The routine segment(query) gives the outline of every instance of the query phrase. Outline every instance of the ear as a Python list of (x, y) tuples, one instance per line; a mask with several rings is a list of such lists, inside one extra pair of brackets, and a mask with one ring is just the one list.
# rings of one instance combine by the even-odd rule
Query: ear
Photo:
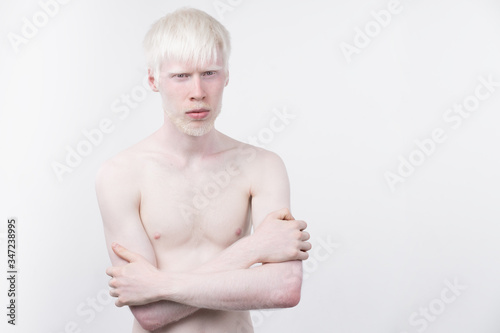
[(226, 76), (225, 87), (227, 87), (229, 80), (229, 71), (227, 71)]
[(153, 72), (151, 68), (148, 68), (148, 82), (150, 87), (154, 92), (158, 92), (157, 84), (154, 77)]

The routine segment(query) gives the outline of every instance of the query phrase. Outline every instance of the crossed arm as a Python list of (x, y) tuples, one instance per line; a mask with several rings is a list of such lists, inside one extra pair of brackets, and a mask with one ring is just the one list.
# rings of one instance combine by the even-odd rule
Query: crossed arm
[[(304, 231), (306, 222), (294, 220), (287, 208), (265, 215), (279, 207), (288, 207), (289, 193), (288, 179), (281, 160), (272, 155), (266, 161), (266, 177), (252, 187), (252, 213), (255, 230), (254, 234), (241, 239), (220, 253), (217, 257), (191, 272), (176, 273), (160, 271), (156, 267), (156, 258), (138, 216), (138, 196), (133, 184), (118, 181), (125, 176), (113, 165), (105, 167), (98, 178), (97, 191), (105, 228), (106, 237), (113, 266), (106, 271), (110, 277), (111, 295), (117, 297), (116, 306), (129, 305), (138, 322), (147, 330), (155, 330), (192, 314), (200, 308), (207, 308), (221, 310), (247, 310), (261, 308), (277, 308), (294, 306), (299, 302), (302, 277), (302, 265), (300, 260), (306, 259), (310, 245), (307, 241), (309, 234)], [(110, 206), (113, 202), (121, 202), (120, 208)], [(118, 240), (134, 253), (112, 241)], [(260, 266), (251, 267), (254, 263), (264, 263)], [(107, 222), (120, 220), (121, 224)], [(124, 185), (132, 188), (123, 189)], [(124, 202), (128, 208), (124, 209)]]

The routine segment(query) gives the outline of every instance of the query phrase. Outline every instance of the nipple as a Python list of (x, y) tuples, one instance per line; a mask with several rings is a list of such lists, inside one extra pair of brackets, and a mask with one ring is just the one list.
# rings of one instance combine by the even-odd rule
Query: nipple
[(154, 239), (156, 240), (160, 239), (161, 235), (159, 232), (156, 232), (154, 235)]
[(238, 228), (235, 233), (237, 235), (235, 236), (240, 236), (241, 232), (242, 232), (241, 228)]

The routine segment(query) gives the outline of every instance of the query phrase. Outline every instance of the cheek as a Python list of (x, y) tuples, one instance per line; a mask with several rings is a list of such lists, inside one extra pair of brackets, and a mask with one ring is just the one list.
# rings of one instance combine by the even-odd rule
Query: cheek
[(169, 88), (168, 86), (164, 88), (164, 89), (161, 96), (164, 102), (170, 104), (174, 104), (178, 103), (183, 100), (184, 92), (185, 91), (183, 91), (177, 87), (175, 88), (177, 89)]
[(212, 88), (211, 95), (217, 98), (222, 98), (224, 90), (225, 85), (219, 85)]

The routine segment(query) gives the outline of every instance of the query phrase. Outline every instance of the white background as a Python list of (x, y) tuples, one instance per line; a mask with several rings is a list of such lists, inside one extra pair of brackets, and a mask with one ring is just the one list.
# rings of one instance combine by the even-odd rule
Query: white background
[[(220, 0), (232, 7), (221, 14), (216, 11), (213, 0), (188, 2), (220, 20), (232, 34), (231, 76), (217, 128), (242, 141), (263, 133), (274, 115), (273, 109), (285, 110), (297, 117), (263, 146), (281, 155), (287, 165), (292, 187), (293, 215), (309, 222), (314, 248), (305, 267), (306, 272), (301, 303), (293, 309), (253, 313), (257, 332), (380, 333), (424, 332), (500, 333), (500, 283), (499, 200), (500, 86), (454, 129), (443, 117), (448, 109), (474, 95), (480, 76), (500, 82), (500, 2), (492, 0), (402, 0), (387, 26), (372, 32), (371, 42), (348, 60), (341, 50), (342, 42), (354, 45), (358, 29), (377, 28), (371, 12), (387, 9), (389, 1), (308, 1)], [(15, 51), (8, 37), (10, 32), (22, 36), (23, 18), (30, 20), (42, 9), (37, 1), (3, 0), (0, 6), (0, 138), (2, 269), (5, 273), (7, 217), (18, 217), (18, 326), (6, 325), (7, 279), (0, 281), (1, 332), (129, 332), (133, 318), (127, 308), (116, 309), (106, 296), (109, 264), (93, 184), (98, 167), (107, 159), (156, 130), (163, 121), (158, 95), (150, 93), (121, 120), (111, 107), (124, 95), (139, 90), (146, 71), (140, 42), (153, 21), (179, 7), (187, 5), (188, 1), (74, 0), (66, 4)], [(65, 164), (67, 149), (86, 139), (81, 131), (94, 129), (107, 117), (115, 126), (70, 173), (64, 173), (60, 182), (51, 167), (54, 162)], [(384, 174), (397, 172), (401, 157), (407, 159), (412, 154), (426, 159), (391, 190)], [(436, 127), (444, 130), (447, 140), (437, 144), (430, 156), (419, 155), (415, 140), (427, 140)], [(467, 287), (454, 296), (446, 281)], [(418, 314), (421, 308), (430, 308), (431, 321)], [(330, 242), (336, 245), (330, 254), (323, 244)], [(442, 293), (454, 301), (443, 302)]]

